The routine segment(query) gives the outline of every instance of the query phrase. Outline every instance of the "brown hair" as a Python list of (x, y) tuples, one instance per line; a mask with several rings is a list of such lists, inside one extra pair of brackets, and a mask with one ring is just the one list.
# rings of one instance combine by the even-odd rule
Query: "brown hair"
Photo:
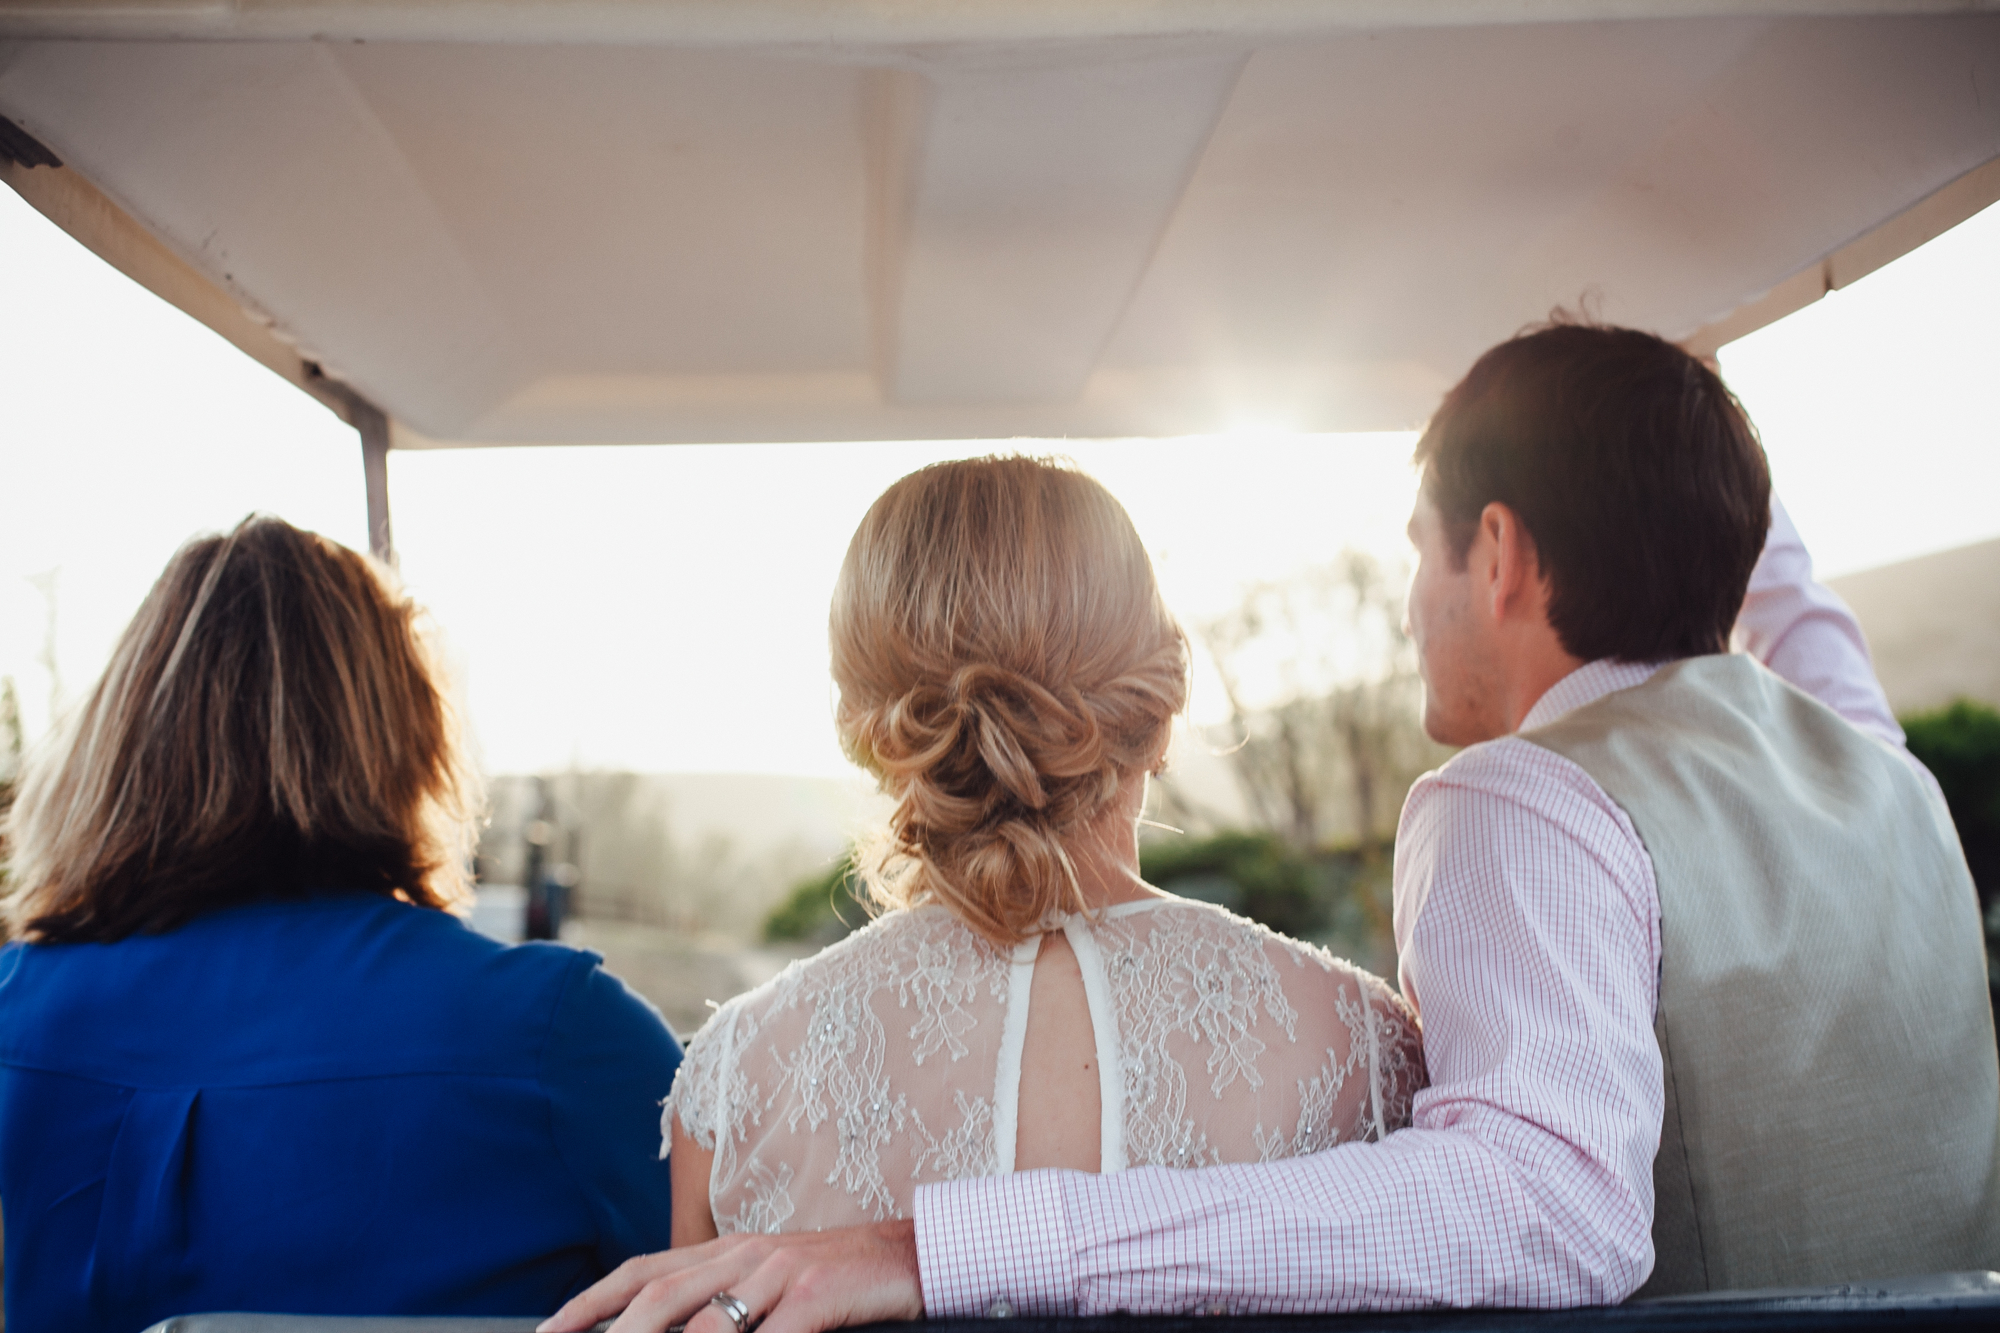
[(69, 726), (29, 762), (9, 821), (12, 881), (0, 911), (11, 934), (35, 942), (103, 942), (174, 929), (204, 912), (249, 901), (355, 888), (447, 910), (468, 897), (465, 869), (480, 793), (431, 652), (417, 628), (418, 611), (379, 565), (339, 545), (275, 519), (253, 516), (227, 535), (192, 540), (174, 556), (123, 634), (100, 681)]
[(1159, 767), (1173, 718), (1186, 705), (1189, 665), (1187, 639), (1160, 599), (1149, 558), (1121, 505), (1094, 480), (1053, 461), (1014, 457), (979, 459), (931, 466), (897, 481), (867, 512), (849, 547), (833, 599), (830, 634), (838, 729), (848, 755), (875, 774), (897, 803), (885, 834), (858, 859), (871, 895), (884, 908), (939, 901), (996, 944), (1010, 944), (1040, 931), (1055, 914), (1084, 907), (1066, 845), (1109, 809), (1124, 777)]
[(1532, 538), (1550, 588), (1549, 619), (1565, 650), (1581, 660), (1661, 661), (1724, 651), (1769, 527), (1771, 489), (1767, 462), (1749, 417), (1716, 374), (1682, 349), (1648, 333), (1560, 320), (1529, 331), (1488, 351), (1447, 395), (1416, 447), (1416, 462), (1426, 466), (1425, 489), (1445, 523), (1461, 563), (1485, 505), (1498, 501), (1513, 510)]

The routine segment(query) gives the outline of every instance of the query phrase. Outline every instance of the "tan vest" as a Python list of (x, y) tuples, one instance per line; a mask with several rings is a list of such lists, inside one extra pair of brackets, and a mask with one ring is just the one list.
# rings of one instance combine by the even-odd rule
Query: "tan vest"
[(1628, 814), (1652, 860), (1661, 901), (1662, 963), (1656, 1030), (1665, 1068), (1665, 1120), (1655, 1167), (1655, 1271), (1640, 1295), (1833, 1283), (1954, 1270), (2000, 1268), (2000, 1080), (1977, 899), (1949, 815), (1902, 758), (1745, 656), (1728, 655), (1673, 662), (1642, 685), (1608, 695), (1522, 738), (1574, 761)]

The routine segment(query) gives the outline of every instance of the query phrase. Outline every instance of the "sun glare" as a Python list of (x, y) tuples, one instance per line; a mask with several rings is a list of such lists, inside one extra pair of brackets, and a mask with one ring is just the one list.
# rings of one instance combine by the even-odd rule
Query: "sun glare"
[[(1280, 415), (1246, 410), (1219, 435), (1185, 439), (462, 450), (392, 455), (391, 507), (405, 574), (446, 631), (488, 765), (514, 773), (575, 764), (657, 771), (849, 774), (831, 734), (825, 639), (826, 602), (849, 535), (868, 503), (898, 476), (933, 460), (1011, 448), (1070, 455), (1120, 497), (1149, 546), (1169, 604), (1191, 626), (1227, 612), (1250, 586), (1362, 550), (1393, 570), (1408, 558), (1404, 526), (1415, 493), (1410, 434), (1299, 436)], [(0, 241), (15, 285), (0, 319), (0, 382), (10, 407), (0, 458), (0, 675), (14, 678), (31, 735), (95, 676), (123, 624), (178, 543), (262, 509), (357, 546), (365, 540), (360, 452), (353, 433), (315, 403), (99, 262), (9, 192), (0, 190)], [(1836, 572), (2000, 534), (2000, 427), (1983, 390), (1984, 370), (2000, 361), (2000, 208), (1816, 306), (1724, 350), (1723, 367), (1761, 425), (1785, 499), (1825, 570)], [(1224, 708), (1212, 673), (1198, 667), (1194, 720), (1213, 721)]]

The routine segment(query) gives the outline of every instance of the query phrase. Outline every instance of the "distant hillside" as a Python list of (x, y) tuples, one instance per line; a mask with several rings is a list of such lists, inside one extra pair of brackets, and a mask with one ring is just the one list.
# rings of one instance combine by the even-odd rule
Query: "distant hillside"
[(2000, 704), (2000, 540), (1992, 540), (1829, 580), (1828, 584), (1853, 608), (1865, 631), (1878, 673), (1892, 706), (1898, 714), (1933, 708), (1961, 696)]

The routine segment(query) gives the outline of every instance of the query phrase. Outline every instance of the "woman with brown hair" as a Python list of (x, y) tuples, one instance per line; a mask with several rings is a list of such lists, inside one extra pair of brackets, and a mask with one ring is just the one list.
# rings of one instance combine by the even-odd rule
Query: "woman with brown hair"
[(1148, 775), (1159, 770), (1188, 689), (1188, 644), (1159, 596), (1149, 558), (1122, 507), (1096, 482), (1067, 466), (1026, 458), (990, 458), (929, 467), (899, 481), (874, 503), (854, 536), (836, 587), (829, 625), (839, 733), (851, 757), (877, 776), (896, 808), (859, 867), (881, 913), (870, 926), (722, 1008), (694, 1039), (667, 1108), (678, 1245), (729, 1233), (809, 1230), (906, 1216), (924, 1183), (1047, 1166), (1097, 1171), (1269, 1160), (1383, 1135), (1405, 1124), (1423, 1072), (1416, 1022), (1381, 980), (1218, 908), (1164, 894), (1140, 880), (1136, 835)]
[(0, 952), (0, 1184), (9, 1326), (128, 1333), (169, 1315), (217, 1309), (353, 1314), (526, 1314), (545, 1310), (631, 1255), (666, 1242), (669, 1223), (652, 1110), (671, 1084), (680, 1051), (655, 1011), (600, 969), (596, 956), (555, 945), (504, 946), (471, 933), (451, 914), (470, 898), (465, 871), (481, 795), (414, 606), (370, 560), (277, 520), (253, 517), (225, 536), (194, 540), (175, 556), (117, 645), (105, 673), (70, 726), (30, 762), (8, 822), (9, 884), (0, 911), (13, 942)]

